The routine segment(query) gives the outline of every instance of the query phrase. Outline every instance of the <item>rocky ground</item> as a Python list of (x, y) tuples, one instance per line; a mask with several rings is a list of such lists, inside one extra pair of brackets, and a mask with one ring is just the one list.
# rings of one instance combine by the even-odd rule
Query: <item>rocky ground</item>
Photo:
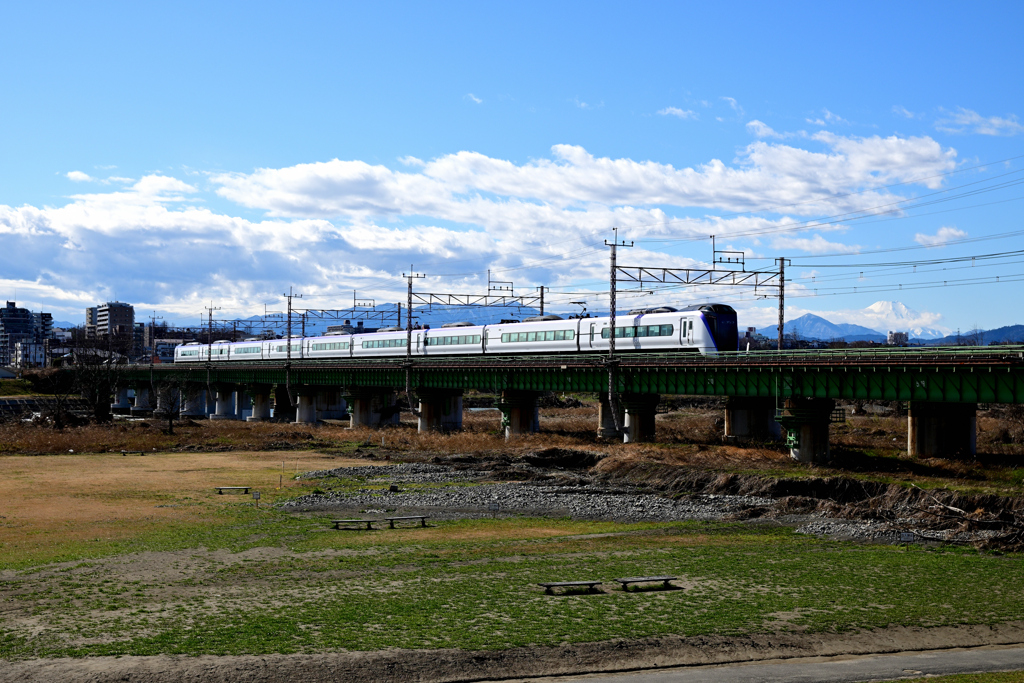
[[(977, 543), (996, 538), (1001, 532), (997, 527), (936, 525), (935, 514), (923, 514), (921, 490), (902, 496), (890, 488), (851, 493), (849, 482), (811, 481), (799, 493), (811, 495), (792, 495), (793, 481), (782, 484), (760, 477), (693, 478), (682, 484), (669, 485), (663, 480), (636, 482), (636, 477), (602, 475), (591, 452), (549, 448), (520, 459), (458, 456), (429, 463), (408, 462), (389, 466), (346, 467), (305, 473), (304, 478), (317, 480), (323, 488), (284, 504), (284, 508), (298, 511), (329, 510), (365, 516), (425, 514), (437, 519), (448, 519), (515, 515), (550, 516), (630, 522), (741, 520), (754, 524), (782, 524), (796, 527), (798, 532), (847, 540), (889, 543)], [(930, 495), (937, 508), (950, 505)], [(944, 500), (965, 505), (963, 501), (947, 495)]]

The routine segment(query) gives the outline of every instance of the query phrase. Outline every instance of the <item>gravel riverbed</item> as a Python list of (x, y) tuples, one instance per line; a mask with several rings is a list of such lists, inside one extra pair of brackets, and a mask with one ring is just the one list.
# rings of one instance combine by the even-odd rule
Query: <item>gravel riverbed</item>
[[(283, 504), (284, 509), (305, 510), (358, 510), (366, 514), (393, 513), (429, 513), (433, 518), (448, 519), (507, 514), (551, 516), (631, 522), (653, 521), (717, 520), (744, 509), (771, 504), (771, 499), (756, 496), (694, 495), (676, 500), (640, 491), (630, 487), (611, 487), (586, 483), (563, 483), (556, 476), (550, 481), (485, 482), (495, 472), (488, 470), (453, 470), (449, 467), (419, 463), (406, 463), (388, 467), (358, 467), (306, 473), (303, 478), (322, 479), (329, 488), (330, 478), (365, 479), (367, 485), (397, 484), (399, 492), (383, 489), (363, 489), (353, 492), (331, 491), (309, 494)], [(515, 472), (549, 477), (549, 470), (527, 466), (517, 466)], [(437, 488), (401, 490), (407, 484), (441, 484)]]
[[(297, 511), (339, 511), (367, 515), (391, 515), (425, 514), (436, 520), (515, 515), (563, 517), (629, 522), (710, 521), (741, 517), (746, 510), (776, 506), (777, 500), (764, 496), (693, 494), (673, 499), (624, 484), (595, 483), (584, 471), (533, 466), (521, 461), (513, 463), (404, 463), (341, 468), (303, 473), (299, 479), (318, 479), (328, 491), (309, 494), (281, 504), (282, 508)], [(896, 543), (940, 543), (944, 541), (969, 541), (988, 536), (993, 532), (955, 533), (920, 529), (911, 517), (896, 523), (866, 519), (836, 519), (814, 511), (810, 514), (755, 517), (750, 523), (792, 525), (798, 533), (865, 542)], [(345, 484), (346, 491), (332, 490), (332, 479)]]

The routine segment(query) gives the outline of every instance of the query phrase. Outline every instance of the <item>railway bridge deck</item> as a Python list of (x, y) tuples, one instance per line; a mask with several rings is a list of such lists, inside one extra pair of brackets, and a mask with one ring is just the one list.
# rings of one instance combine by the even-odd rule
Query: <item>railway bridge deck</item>
[[(1024, 346), (987, 347), (848, 349), (740, 352), (706, 356), (689, 353), (623, 353), (610, 360), (604, 355), (450, 356), (351, 359), (193, 363), (133, 365), (119, 371), (121, 386), (114, 409), (127, 409), (127, 386), (135, 386), (142, 395), (168, 388), (179, 391), (182, 414), (204, 414), (198, 396), (207, 390), (218, 398), (210, 418), (227, 420), (240, 414), (240, 405), (251, 398), (253, 419), (269, 418), (271, 390), (277, 386), (277, 405), (294, 404), (297, 422), (351, 413), (353, 424), (376, 424), (397, 420), (395, 393), (409, 388), (419, 401), (420, 429), (455, 429), (461, 426), (461, 395), (467, 389), (501, 394), (500, 406), (508, 435), (537, 429), (536, 398), (542, 392), (594, 392), (602, 396), (599, 434), (611, 436), (623, 430), (625, 441), (653, 439), (654, 411), (660, 394), (727, 397), (726, 434), (740, 439), (762, 437), (785, 431), (796, 458), (817, 460), (827, 456), (828, 423), (836, 400), (885, 400), (909, 402), (908, 451), (923, 456), (973, 452), (977, 403), (1024, 403)], [(616, 408), (607, 400), (610, 374)], [(141, 406), (133, 406), (137, 413), (150, 409), (145, 395)]]

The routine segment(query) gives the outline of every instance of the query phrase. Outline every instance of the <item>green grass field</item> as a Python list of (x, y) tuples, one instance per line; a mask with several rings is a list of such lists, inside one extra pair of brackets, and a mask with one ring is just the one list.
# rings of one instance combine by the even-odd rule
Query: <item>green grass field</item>
[[(340, 532), (327, 529), (327, 517), (296, 516), (239, 502), (209, 510), (216, 523), (172, 525), (133, 539), (67, 549), (61, 564), (11, 564), (2, 572), (3, 618), (0, 633), (0, 658), (19, 658), (113, 654), (262, 654), (360, 649), (449, 647), (491, 649), (665, 635), (736, 634), (772, 631), (841, 631), (889, 626), (995, 623), (1019, 618), (1024, 611), (1021, 558), (946, 551), (844, 545), (800, 536), (787, 529), (699, 523), (631, 525), (539, 519), (508, 519), (441, 522), (429, 529)], [(682, 589), (626, 591), (606, 585), (602, 594), (545, 595), (536, 582), (663, 573), (678, 575)]]

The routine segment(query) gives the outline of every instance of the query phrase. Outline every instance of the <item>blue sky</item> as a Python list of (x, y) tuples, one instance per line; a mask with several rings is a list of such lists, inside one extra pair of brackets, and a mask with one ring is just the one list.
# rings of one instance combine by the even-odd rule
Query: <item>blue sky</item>
[[(424, 291), (482, 292), (488, 268), (524, 292), (548, 284), (555, 307), (584, 297), (597, 309), (606, 298), (568, 293), (607, 289), (607, 250), (600, 246), (614, 227), (638, 245), (621, 256), (626, 265), (696, 267), (710, 260), (710, 233), (720, 246), (747, 252), (749, 266), (768, 267), (773, 257), (790, 257), (789, 318), (807, 312), (880, 329), (952, 330), (1020, 323), (1020, 258), (873, 268), (871, 264), (945, 259), (1024, 249), (1022, 216), (1024, 164), (1023, 3), (244, 3), (4, 5), (0, 55), (0, 284), (7, 298), (80, 322), (84, 306), (114, 297), (181, 322), (193, 321), (212, 299), (223, 317), (242, 317), (281, 305), (280, 293), (292, 286), (308, 295), (308, 306), (341, 307), (354, 289), (381, 302), (401, 299), (409, 264), (425, 274)], [(628, 297), (625, 305), (726, 300), (742, 311), (741, 325), (770, 325), (776, 304), (733, 289), (691, 289)]]

